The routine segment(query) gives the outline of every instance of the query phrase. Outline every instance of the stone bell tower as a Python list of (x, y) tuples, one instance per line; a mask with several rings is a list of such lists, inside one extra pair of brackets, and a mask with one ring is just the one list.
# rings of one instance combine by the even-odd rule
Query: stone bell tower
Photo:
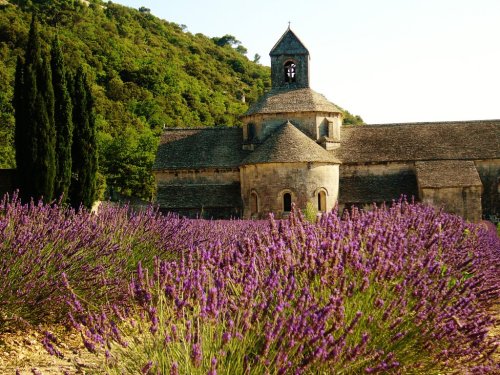
[(289, 27), (286, 31), (274, 46), (270, 52), (271, 62), (271, 77), (273, 89), (283, 89), (304, 88), (309, 87), (309, 52), (293, 31)]
[(242, 118), (243, 125), (243, 149), (252, 151), (261, 144), (284, 123), (289, 122), (327, 150), (333, 149), (340, 146), (340, 127), (342, 123), (342, 111), (323, 96), (310, 88), (309, 71), (309, 51), (289, 27), (270, 51), (272, 88), (254, 103), (250, 107)]

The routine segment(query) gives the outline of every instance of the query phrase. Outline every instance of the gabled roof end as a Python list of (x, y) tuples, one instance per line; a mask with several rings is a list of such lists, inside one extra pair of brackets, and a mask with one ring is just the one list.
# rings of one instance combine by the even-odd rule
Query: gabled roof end
[(288, 45), (291, 41), (295, 46), (294, 50), (297, 51), (298, 48), (301, 54), (305, 54), (309, 55), (309, 51), (302, 42), (297, 36), (291, 29), (289, 24), (287, 29), (273, 47), (270, 52), (270, 56), (275, 55), (280, 55), (284, 53), (288, 48), (280, 48), (286, 39), (290, 39), (288, 42)]

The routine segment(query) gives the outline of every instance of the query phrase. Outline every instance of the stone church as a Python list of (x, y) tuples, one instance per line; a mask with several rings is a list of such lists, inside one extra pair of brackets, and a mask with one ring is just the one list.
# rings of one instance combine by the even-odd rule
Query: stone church
[(294, 202), (301, 209), (311, 204), (320, 212), (330, 211), (337, 203), (340, 209), (356, 206), (365, 207), (397, 199), (401, 196), (437, 206), (475, 222), (484, 218), (495, 221), (500, 214), (500, 120), (390, 124), (378, 125), (342, 125), (342, 110), (309, 87), (309, 52), (292, 30), (288, 29), (270, 51), (272, 89), (250, 107), (242, 118), (243, 126), (238, 128), (167, 129), (162, 136), (153, 170), (157, 184), (157, 202), (162, 210), (178, 212), (183, 215), (222, 218), (232, 217), (261, 218), (272, 212), (277, 217), (286, 216)]

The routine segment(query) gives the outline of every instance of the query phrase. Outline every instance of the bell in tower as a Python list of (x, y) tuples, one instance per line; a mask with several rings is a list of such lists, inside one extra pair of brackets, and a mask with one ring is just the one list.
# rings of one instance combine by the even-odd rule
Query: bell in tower
[(307, 49), (295, 34), (289, 27), (272, 49), (270, 53), (271, 61), (271, 76), (273, 89), (285, 89), (304, 88), (309, 87), (309, 53)]

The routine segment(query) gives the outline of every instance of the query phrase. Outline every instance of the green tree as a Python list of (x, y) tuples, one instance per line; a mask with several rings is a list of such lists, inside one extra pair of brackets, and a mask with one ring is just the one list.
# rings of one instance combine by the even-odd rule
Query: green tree
[(31, 24), (25, 56), (25, 63), (23, 64), (18, 60), (15, 85), (14, 104), (16, 115), (16, 128), (15, 132), (17, 173), (19, 178), (18, 183), (22, 196), (26, 199), (32, 197), (36, 199), (43, 197), (46, 202), (52, 200), (55, 174), (55, 137), (54, 114), (54, 95), (48, 55), (42, 51), (36, 17), (33, 15)]
[(243, 55), (246, 55), (248, 51), (247, 48), (240, 44), (241, 45), (238, 45), (235, 49), (237, 52)]
[(15, 125), (14, 140), (16, 148), (15, 156), (16, 158), (16, 165), (18, 166), (17, 177), (19, 186), (27, 186), (26, 181), (24, 181), (27, 174), (22, 172), (21, 167), (28, 165), (29, 156), (28, 149), (31, 149), (32, 136), (28, 132), (30, 129), (26, 120), (26, 108), (24, 96), (24, 64), (22, 58), (18, 56), (16, 66), (14, 90), (13, 102), (13, 106), (15, 110)]
[(64, 201), (68, 196), (69, 187), (71, 182), (72, 160), (71, 150), (73, 134), (72, 111), (72, 105), (67, 86), (66, 71), (64, 60), (60, 46), (59, 41), (56, 36), (52, 42), (51, 57), (52, 79), (55, 101), (55, 109), (54, 116), (56, 131), (56, 174), (54, 188), (54, 194), (56, 198), (62, 196)]
[(234, 37), (233, 35), (227, 34), (221, 37), (213, 37), (212, 39), (216, 45), (223, 47), (226, 46), (232, 46), (230, 47), (241, 45), (241, 42)]
[(100, 149), (103, 160), (99, 166), (107, 176), (107, 182), (110, 193), (117, 193), (127, 197), (135, 196), (145, 200), (151, 200), (154, 192), (154, 179), (150, 171), (154, 162), (158, 141), (152, 131), (139, 132), (131, 127), (118, 136), (113, 138), (104, 134), (100, 134)]
[(80, 66), (74, 79), (73, 88), (73, 123), (74, 127), (73, 132), (72, 159), (72, 180), (70, 190), (71, 202), (74, 207), (84, 206), (90, 208), (95, 200), (97, 188), (96, 183), (97, 161), (97, 145), (94, 107), (94, 103), (90, 87), (82, 66)]
[(13, 87), (14, 80), (12, 78), (10, 70), (2, 60), (2, 54), (0, 51), (0, 168), (13, 168), (15, 165), (15, 153), (13, 145), (14, 141), (14, 131), (15, 127), (14, 114), (14, 110), (12, 101)]

